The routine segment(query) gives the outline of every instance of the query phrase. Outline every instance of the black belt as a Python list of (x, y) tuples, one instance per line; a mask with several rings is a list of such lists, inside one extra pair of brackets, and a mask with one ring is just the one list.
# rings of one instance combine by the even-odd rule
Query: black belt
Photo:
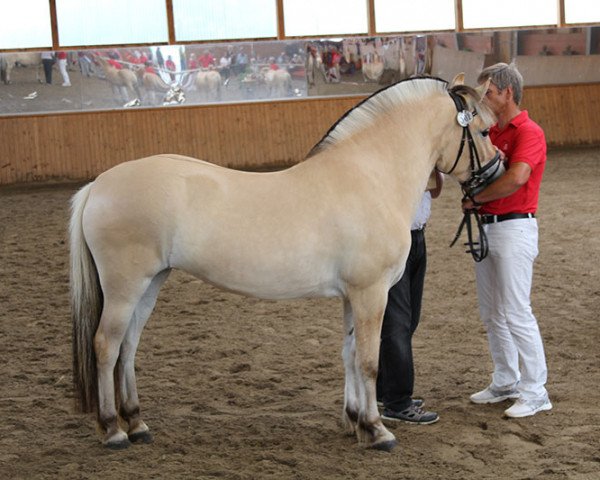
[(481, 223), (486, 224), (496, 223), (508, 220), (530, 218), (535, 218), (535, 213), (509, 213), (507, 214), (499, 215), (481, 214)]

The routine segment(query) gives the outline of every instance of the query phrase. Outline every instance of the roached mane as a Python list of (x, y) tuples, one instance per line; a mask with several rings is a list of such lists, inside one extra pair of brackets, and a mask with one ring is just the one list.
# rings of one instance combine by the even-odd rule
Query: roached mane
[(367, 98), (347, 112), (335, 123), (325, 135), (311, 150), (307, 156), (308, 159), (330, 146), (350, 137), (358, 131), (375, 122), (380, 115), (404, 103), (408, 103), (428, 97), (436, 93), (447, 93), (447, 82), (441, 79), (433, 77), (417, 77), (403, 80), (377, 92)]

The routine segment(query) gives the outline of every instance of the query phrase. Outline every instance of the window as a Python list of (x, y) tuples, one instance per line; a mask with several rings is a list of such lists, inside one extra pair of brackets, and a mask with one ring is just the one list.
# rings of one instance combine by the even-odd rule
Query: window
[(60, 46), (99, 45), (138, 43), (163, 43), (168, 42), (168, 27), (166, 13), (166, 2), (162, 0), (88, 0), (84, 2), (79, 0), (56, 0), (59, 40)]
[(501, 2), (485, 4), (478, 0), (462, 0), (463, 14), (463, 25), (465, 29), (545, 25), (558, 25), (558, 13), (556, 0), (504, 0)]
[(277, 38), (277, 16), (275, 0), (173, 0), (173, 5), (176, 41), (263, 38)]
[(585, 23), (600, 22), (600, 2), (597, 0), (564, 0), (565, 8), (565, 23)]
[(348, 34), (364, 34), (368, 32), (367, 9), (367, 2), (363, 0), (283, 0), (285, 36), (306, 36)]
[(34, 48), (39, 47), (52, 47), (52, 37), (49, 4), (48, 0), (20, 0), (17, 2), (3, 2), (2, 11), (2, 26), (0, 29), (0, 49)]
[(400, 32), (446, 30), (451, 30), (455, 29), (455, 17), (454, 2), (450, 0), (421, 0), (419, 3), (412, 0), (375, 0), (375, 19), (377, 32)]

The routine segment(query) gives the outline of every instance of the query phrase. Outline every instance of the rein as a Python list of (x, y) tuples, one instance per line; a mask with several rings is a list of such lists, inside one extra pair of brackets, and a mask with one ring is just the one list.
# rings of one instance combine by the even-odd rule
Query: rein
[[(450, 91), (449, 93), (454, 102), (458, 112), (457, 121), (463, 129), (459, 150), (455, 161), (451, 169), (447, 172), (441, 172), (449, 174), (455, 169), (463, 152), (465, 143), (468, 143), (470, 160), (471, 178), (462, 184), (463, 200), (468, 198), (473, 199), (477, 189), (487, 185), (487, 181), (490, 177), (489, 172), (487, 176), (481, 175), (492, 165), (497, 165), (492, 175), (492, 179), (496, 174), (500, 164), (500, 153), (498, 152), (488, 165), (482, 168), (479, 156), (469, 126), (477, 112), (467, 110), (467, 105), (462, 96)], [(481, 262), (489, 253), (487, 237), (477, 209), (465, 210), (464, 215), (453, 240), (450, 244), (451, 248), (457, 241), (466, 225), (467, 241), (463, 244), (468, 247), (466, 252), (471, 254), (475, 262)], [(479, 238), (479, 242), (473, 240), (473, 223), (475, 224)]]

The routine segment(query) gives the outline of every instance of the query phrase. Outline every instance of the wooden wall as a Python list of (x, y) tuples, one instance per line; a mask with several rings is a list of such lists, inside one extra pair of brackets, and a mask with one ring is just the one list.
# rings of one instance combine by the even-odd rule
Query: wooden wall
[[(290, 165), (299, 162), (340, 116), (359, 101), (360, 96), (267, 103), (254, 103), (120, 111), (31, 116), (0, 117), (0, 185), (38, 182), (88, 180), (120, 162), (159, 153), (178, 153), (204, 159), (217, 164), (242, 169), (258, 169)], [(600, 84), (594, 84), (528, 88), (525, 92), (523, 106), (544, 127), (550, 146), (600, 145)]]

